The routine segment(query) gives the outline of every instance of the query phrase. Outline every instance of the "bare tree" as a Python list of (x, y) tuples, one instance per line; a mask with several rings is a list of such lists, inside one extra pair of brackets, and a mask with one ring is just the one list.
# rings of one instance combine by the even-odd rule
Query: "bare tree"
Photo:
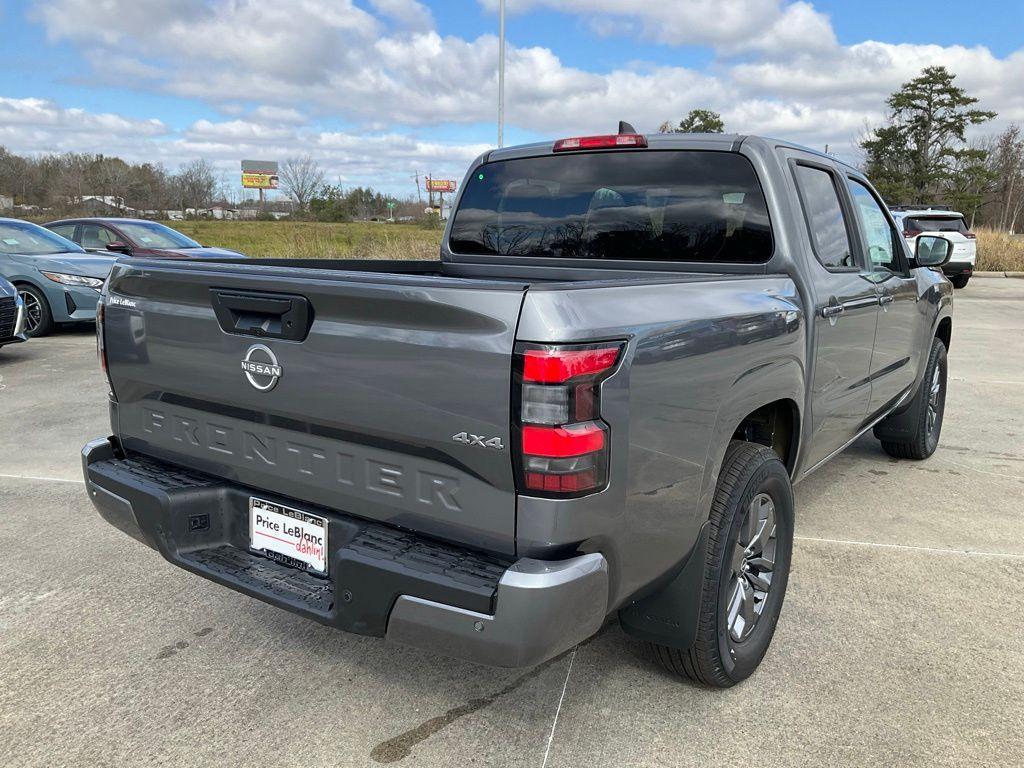
[(313, 196), (324, 184), (324, 174), (319, 165), (310, 155), (290, 157), (285, 160), (280, 170), (279, 175), (283, 190), (295, 200), (301, 210), (305, 210), (309, 201)]
[(1024, 210), (1024, 132), (1019, 125), (1013, 124), (991, 140), (989, 158), (996, 181), (996, 193), (992, 202), (993, 212), (991, 224), (997, 229), (1014, 232)]
[(101, 157), (95, 163), (94, 175), (100, 194), (106, 195), (114, 199), (114, 204), (119, 208), (124, 207), (124, 201), (131, 179), (131, 170), (129, 165), (119, 158), (115, 157)]
[(177, 183), (184, 207), (199, 209), (207, 205), (213, 198), (217, 185), (217, 179), (212, 165), (204, 159), (197, 159), (181, 167), (175, 179)]

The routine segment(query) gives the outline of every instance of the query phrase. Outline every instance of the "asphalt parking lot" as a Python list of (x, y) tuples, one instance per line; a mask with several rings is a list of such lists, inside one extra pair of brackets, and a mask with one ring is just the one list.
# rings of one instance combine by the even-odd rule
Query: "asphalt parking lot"
[(869, 436), (797, 487), (797, 538), (787, 600), (773, 646), (756, 676), (729, 691), (710, 691), (670, 679), (614, 624), (566, 655), (528, 672), (492, 670), (325, 628), (183, 573), (100, 520), (83, 493), (77, 452), (88, 439), (108, 434), (104, 385), (95, 361), (92, 331), (74, 330), (0, 351), (0, 766), (190, 765), (361, 766), (388, 762), (419, 766), (765, 766), (1024, 765), (1024, 511), (1024, 280), (978, 279), (957, 293), (946, 418), (939, 452), (925, 463), (895, 461)]

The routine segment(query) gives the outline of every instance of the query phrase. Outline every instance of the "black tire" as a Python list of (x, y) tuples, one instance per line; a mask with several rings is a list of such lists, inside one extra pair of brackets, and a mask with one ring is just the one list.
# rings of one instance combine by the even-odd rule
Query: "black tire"
[(952, 283), (955, 289), (962, 289), (966, 287), (970, 279), (970, 275), (965, 275), (961, 274), (959, 275), (954, 275), (949, 277), (950, 282)]
[(884, 451), (895, 458), (922, 460), (931, 456), (938, 446), (944, 413), (947, 379), (947, 355), (945, 346), (939, 338), (934, 338), (923, 378), (909, 407), (900, 413), (889, 417), (874, 428), (874, 435), (880, 440)]
[(33, 325), (30, 329), (28, 317), (26, 319), (26, 333), (28, 337), (33, 338), (47, 335), (53, 331), (54, 325), (51, 309), (45, 295), (35, 286), (28, 284), (18, 284), (17, 289), (26, 305), (26, 313), (33, 301), (38, 309), (38, 320), (33, 313)]
[[(712, 505), (699, 619), (696, 641), (687, 651), (654, 644), (655, 657), (669, 671), (681, 677), (715, 687), (729, 687), (745, 679), (758, 667), (771, 642), (782, 607), (790, 568), (794, 520), (794, 504), (790, 477), (781, 460), (772, 450), (760, 444), (732, 440), (726, 452)], [(749, 633), (739, 639), (734, 638), (735, 624), (730, 623), (730, 612), (740, 582), (751, 577), (739, 573), (749, 564), (746, 557), (738, 564), (740, 553), (752, 551), (740, 542), (756, 504), (763, 504), (762, 497), (768, 497), (774, 506), (774, 534), (771, 555), (774, 565), (769, 575), (770, 585), (760, 601), (760, 609), (749, 626), (742, 626)], [(751, 589), (751, 606), (757, 605), (755, 589)], [(767, 572), (761, 571), (753, 574), (762, 580)], [(768, 527), (754, 525), (759, 532)]]

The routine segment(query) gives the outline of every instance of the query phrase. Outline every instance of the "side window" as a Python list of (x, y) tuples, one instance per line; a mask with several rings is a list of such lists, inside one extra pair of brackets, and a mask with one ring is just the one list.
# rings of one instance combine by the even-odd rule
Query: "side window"
[(116, 240), (114, 233), (105, 227), (93, 224), (83, 224), (81, 232), (81, 247), (89, 249), (105, 249), (107, 244)]
[(829, 269), (838, 269), (856, 267), (841, 203), (831, 173), (819, 168), (798, 164), (794, 168), (809, 230), (816, 255), (822, 265)]
[(851, 194), (857, 208), (860, 230), (864, 240), (871, 266), (874, 271), (889, 271), (900, 274), (904, 271), (900, 257), (898, 236), (875, 197), (864, 184), (852, 178), (848, 181)]
[(69, 240), (73, 240), (74, 231), (76, 226), (73, 222), (69, 224), (63, 224), (50, 227), (51, 231)]

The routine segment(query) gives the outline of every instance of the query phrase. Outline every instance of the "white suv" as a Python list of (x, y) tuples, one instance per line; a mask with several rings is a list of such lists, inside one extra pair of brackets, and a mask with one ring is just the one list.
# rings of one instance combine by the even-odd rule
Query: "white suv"
[(900, 226), (911, 250), (914, 250), (916, 238), (922, 235), (936, 235), (947, 238), (954, 243), (954, 250), (949, 262), (942, 267), (943, 273), (948, 276), (955, 288), (965, 288), (973, 272), (976, 261), (976, 235), (970, 232), (961, 213), (939, 207), (924, 207), (898, 206), (891, 208), (892, 215)]

